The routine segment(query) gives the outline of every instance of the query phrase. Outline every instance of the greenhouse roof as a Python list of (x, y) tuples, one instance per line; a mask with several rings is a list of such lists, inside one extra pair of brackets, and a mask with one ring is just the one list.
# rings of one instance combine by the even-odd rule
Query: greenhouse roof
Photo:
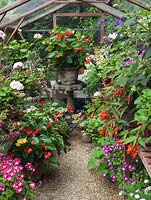
[[(26, 25), (38, 20), (50, 14), (56, 13), (56, 12), (62, 8), (67, 6), (70, 4), (88, 3), (90, 5), (105, 13), (107, 13), (116, 17), (119, 18), (125, 17), (126, 15), (125, 13), (111, 6), (112, 0), (61, 0), (18, 0), (13, 3), (9, 4), (6, 6), (0, 9), (0, 23), (1, 21), (0, 28), (2, 29), (6, 27), (13, 27), (19, 24), (18, 26), (21, 27), (26, 26)], [(126, 2), (132, 3), (142, 8), (150, 10), (151, 8), (151, 4), (147, 3), (147, 0), (126, 0)]]

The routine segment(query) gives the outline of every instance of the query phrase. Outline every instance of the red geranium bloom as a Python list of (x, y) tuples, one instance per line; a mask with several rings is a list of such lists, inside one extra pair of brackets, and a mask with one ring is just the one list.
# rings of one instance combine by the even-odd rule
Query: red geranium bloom
[(67, 110), (70, 112), (74, 111), (73, 110), (72, 106), (67, 106)]
[(40, 100), (39, 104), (43, 105), (47, 103), (45, 101), (41, 101)]
[(72, 36), (73, 34), (70, 30), (66, 30), (65, 33), (66, 36)]
[(44, 154), (44, 158), (46, 158), (46, 159), (51, 157), (52, 155), (52, 153), (50, 152), (45, 152)]
[(110, 118), (109, 119), (109, 114), (107, 112), (103, 111), (101, 112), (100, 113), (100, 119), (103, 120), (109, 120)]

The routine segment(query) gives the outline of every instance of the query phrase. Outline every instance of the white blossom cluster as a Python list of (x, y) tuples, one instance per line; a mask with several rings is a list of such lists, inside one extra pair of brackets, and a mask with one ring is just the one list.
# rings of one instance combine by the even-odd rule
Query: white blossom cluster
[(42, 37), (42, 35), (38, 33), (34, 34), (34, 37), (32, 38), (37, 39), (41, 39)]
[(21, 62), (16, 62), (15, 64), (14, 62), (13, 69), (14, 70), (19, 68), (23, 68), (24, 66), (25, 65)]
[(23, 84), (18, 81), (14, 81), (16, 80), (12, 81), (10, 84), (10, 87), (13, 89), (19, 90), (23, 90), (24, 88)]

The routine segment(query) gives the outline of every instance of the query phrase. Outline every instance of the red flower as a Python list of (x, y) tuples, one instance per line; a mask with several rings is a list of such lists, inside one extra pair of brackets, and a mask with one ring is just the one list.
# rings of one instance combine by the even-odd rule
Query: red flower
[(49, 123), (46, 125), (47, 129), (51, 127), (50, 123)]
[(108, 113), (104, 111), (100, 112), (100, 119), (103, 120), (109, 120), (110, 119)]
[(53, 35), (55, 33), (53, 32), (49, 32), (50, 35)]
[(33, 149), (31, 148), (26, 148), (25, 147), (24, 152), (27, 152), (29, 154), (33, 152)]
[(46, 159), (51, 157), (52, 155), (52, 153), (50, 152), (45, 152), (44, 154), (44, 158), (46, 158)]
[(56, 114), (56, 115), (58, 118), (61, 114), (61, 112), (57, 111)]
[(70, 30), (66, 30), (65, 32), (65, 36), (72, 36), (73, 34)]
[(87, 42), (90, 40), (86, 37), (84, 37), (84, 42), (88, 43)]
[(85, 61), (85, 64), (90, 64), (91, 59), (87, 58)]
[(67, 106), (67, 110), (70, 112), (73, 112), (73, 110), (72, 106)]
[(31, 144), (34, 145), (36, 143), (33, 141), (31, 141)]
[(47, 103), (45, 101), (41, 101), (40, 100), (39, 104), (43, 105)]

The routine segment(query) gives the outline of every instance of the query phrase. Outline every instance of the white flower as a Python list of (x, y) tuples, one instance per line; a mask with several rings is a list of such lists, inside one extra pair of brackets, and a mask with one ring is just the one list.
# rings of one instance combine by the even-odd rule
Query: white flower
[(132, 193), (130, 193), (129, 196), (131, 197), (135, 194)]
[(96, 92), (95, 92), (93, 96), (100, 96), (100, 92), (98, 91)]
[(6, 36), (6, 34), (2, 31), (0, 29), (0, 38), (2, 38), (4, 40)]
[(119, 196), (122, 196), (123, 195), (123, 191), (120, 191), (119, 194)]
[(13, 89), (19, 90), (23, 90), (24, 88), (23, 84), (18, 81), (14, 81), (16, 80), (12, 81), (10, 84), (10, 87)]
[(28, 113), (36, 109), (36, 107), (34, 106), (30, 106), (30, 107), (26, 109), (26, 113)]
[(140, 190), (138, 189), (134, 192), (138, 193)]
[(42, 37), (42, 35), (38, 33), (37, 33), (35, 34), (34, 35), (34, 39), (41, 39)]
[(145, 193), (146, 193), (151, 190), (151, 186), (148, 186), (148, 187), (144, 189)]
[(144, 183), (148, 183), (150, 181), (146, 179), (145, 178)]
[(142, 200), (146, 200), (143, 198), (139, 199)]
[(22, 28), (21, 30), (19, 27), (18, 32), (22, 32)]
[(141, 198), (140, 197), (139, 193), (138, 195), (137, 193), (134, 197), (137, 199)]
[(113, 39), (113, 40), (116, 39), (117, 35), (117, 33), (112, 33), (111, 35), (111, 32), (108, 36), (108, 38)]
[(16, 62), (15, 64), (14, 62), (13, 69), (22, 68), (24, 67), (24, 64), (21, 62)]

